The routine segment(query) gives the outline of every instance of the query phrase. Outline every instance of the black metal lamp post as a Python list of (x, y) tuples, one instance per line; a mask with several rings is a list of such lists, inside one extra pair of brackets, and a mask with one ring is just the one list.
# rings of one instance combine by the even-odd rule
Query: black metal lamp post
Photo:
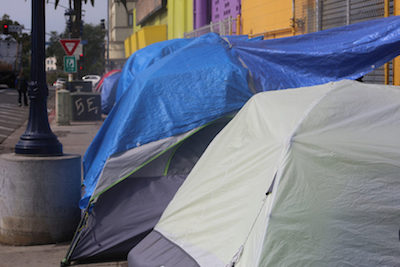
[(64, 15), (66, 22), (68, 30), (70, 36), (69, 36), (71, 39), (72, 30), (73, 32), (73, 24), (75, 23), (76, 17), (75, 11), (70, 8), (65, 11)]
[(28, 93), (30, 101), (30, 108), (28, 124), (25, 133), (21, 135), (19, 142), (15, 145), (15, 153), (19, 154), (45, 156), (51, 156), (62, 155), (62, 145), (51, 130), (49, 124), (47, 110), (47, 104), (48, 90), (46, 82), (46, 77), (44, 64), (45, 60), (45, 0), (32, 0), (32, 32), (31, 36), (32, 40), (31, 49), (31, 81), (29, 85)]

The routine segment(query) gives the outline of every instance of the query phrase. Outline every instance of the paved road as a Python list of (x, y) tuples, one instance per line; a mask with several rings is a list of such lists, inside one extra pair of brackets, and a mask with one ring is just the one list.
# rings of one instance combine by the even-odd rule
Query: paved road
[(18, 128), (27, 120), (29, 112), (29, 107), (19, 107), (17, 102), (18, 96), (18, 92), (14, 89), (0, 89), (0, 144), (12, 133)]

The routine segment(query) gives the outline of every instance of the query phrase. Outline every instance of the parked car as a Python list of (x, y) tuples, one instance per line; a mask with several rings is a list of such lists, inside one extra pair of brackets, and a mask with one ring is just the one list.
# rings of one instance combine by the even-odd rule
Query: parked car
[(60, 89), (65, 87), (66, 81), (66, 79), (64, 78), (58, 78), (53, 84), (54, 87), (56, 87), (56, 89)]
[(83, 76), (82, 79), (84, 81), (88, 81), (92, 82), (92, 87), (93, 87), (100, 81), (101, 77), (97, 75), (85, 75), (87, 76)]

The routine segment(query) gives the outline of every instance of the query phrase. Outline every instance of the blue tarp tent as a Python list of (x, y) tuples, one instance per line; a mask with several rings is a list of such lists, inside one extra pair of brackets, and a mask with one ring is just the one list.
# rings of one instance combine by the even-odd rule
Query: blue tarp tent
[(115, 103), (116, 97), (116, 92), (120, 76), (121, 76), (121, 72), (116, 72), (111, 75), (107, 77), (103, 80), (101, 94), (101, 109), (103, 114), (108, 114), (111, 110)]
[[(212, 33), (197, 38), (171, 40), (149, 46), (133, 54), (124, 67), (117, 90), (117, 102), (84, 156), (84, 180), (85, 192), (80, 203), (81, 208), (86, 210), (86, 214), (75, 237), (65, 261), (87, 258), (125, 256), (128, 250), (150, 230), (161, 214), (162, 210), (151, 212), (156, 207), (166, 205), (181, 183), (162, 183), (176, 175), (168, 171), (174, 165), (180, 145), (204, 127), (232, 112), (238, 111), (250, 97), (257, 92), (314, 85), (345, 79), (355, 79), (376, 68), (400, 54), (400, 17), (390, 17), (305, 35), (272, 40), (253, 40), (249, 42), (240, 37), (221, 37)], [(146, 184), (156, 178), (160, 187)], [(192, 165), (182, 172), (180, 177), (185, 177), (191, 169)], [(199, 143), (208, 144), (212, 134)], [(124, 195), (122, 190), (128, 190), (130, 185), (133, 189)], [(149, 177), (140, 185), (140, 178)], [(152, 219), (145, 217), (151, 213)], [(157, 201), (167, 195), (163, 201)]]
[(308, 86), (346, 79), (356, 79), (374, 70), (395, 57), (399, 54), (398, 43), (399, 27), (399, 17), (393, 16), (387, 18), (369, 21), (298, 36), (261, 41), (245, 42), (238, 40), (232, 40), (232, 49), (243, 61), (250, 70), (257, 91), (264, 91)]
[[(227, 42), (215, 34), (209, 34), (196, 39), (170, 40), (138, 51), (126, 65), (138, 65), (132, 68), (141, 75), (134, 74), (125, 66), (116, 92), (127, 92), (106, 121), (86, 153), (84, 163), (86, 193), (81, 202), (81, 208), (85, 208), (93, 192), (104, 163), (110, 156), (149, 142), (187, 131), (199, 126), (241, 107), (251, 95), (251, 91), (265, 91), (314, 85), (344, 79), (356, 79), (399, 55), (400, 35), (400, 18), (395, 16), (304, 35), (273, 40), (264, 40), (249, 42), (235, 39)], [(142, 59), (146, 63), (140, 72), (140, 65)]]
[(119, 82), (116, 95), (116, 100), (119, 100), (123, 94), (130, 86), (138, 74), (166, 56), (173, 53), (183, 47), (190, 43), (194, 39), (173, 39), (165, 41), (152, 44), (138, 51), (131, 55), (125, 64), (123, 70), (123, 74)]
[[(248, 71), (232, 52), (227, 42), (214, 33), (190, 41), (184, 40), (187, 45), (163, 57), (139, 73), (128, 87), (123, 95), (116, 104), (89, 148), (84, 158), (85, 185), (86, 193), (81, 202), (81, 207), (85, 208), (95, 188), (98, 188), (96, 193), (100, 193), (104, 188), (100, 189), (97, 180), (108, 157), (116, 153), (120, 153), (147, 143), (185, 132), (205, 124), (226, 114), (239, 109), (252, 94), (248, 87)], [(126, 76), (131, 76), (131, 72), (124, 68), (120, 80), (120, 84), (125, 82)]]

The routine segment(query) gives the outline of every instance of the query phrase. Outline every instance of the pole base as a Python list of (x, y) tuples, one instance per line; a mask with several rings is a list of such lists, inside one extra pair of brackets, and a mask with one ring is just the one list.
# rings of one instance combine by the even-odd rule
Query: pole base
[(10, 153), (0, 155), (0, 179), (1, 183), (0, 198), (0, 219), (1, 223), (0, 234), (0, 243), (17, 246), (40, 245), (63, 242), (71, 239), (79, 222), (81, 213), (78, 206), (81, 193), (81, 155), (68, 155), (49, 157), (37, 157), (17, 155)]
[(26, 136), (22, 135), (19, 140), (15, 147), (15, 153), (18, 154), (28, 155), (47, 156), (59, 156), (63, 155), (62, 145), (54, 134), (51, 135), (40, 138), (40, 137), (33, 138), (30, 136)]

